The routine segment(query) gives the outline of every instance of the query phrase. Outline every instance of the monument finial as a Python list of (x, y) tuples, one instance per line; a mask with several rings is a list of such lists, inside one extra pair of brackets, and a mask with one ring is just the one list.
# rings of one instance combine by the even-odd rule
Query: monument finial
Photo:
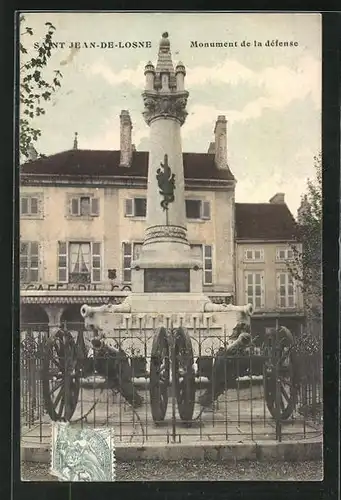
[(162, 37), (159, 44), (159, 48), (161, 52), (166, 53), (170, 51), (170, 43), (169, 36), (168, 32), (164, 32), (163, 34), (162, 32)]

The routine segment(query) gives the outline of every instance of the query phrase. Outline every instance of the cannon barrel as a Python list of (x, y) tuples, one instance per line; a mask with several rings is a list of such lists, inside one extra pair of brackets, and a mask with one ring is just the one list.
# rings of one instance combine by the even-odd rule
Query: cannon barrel
[(131, 312), (131, 306), (127, 298), (123, 303), (119, 304), (107, 304), (99, 306), (90, 306), (86, 304), (83, 304), (80, 309), (81, 314), (83, 318), (90, 318), (96, 313), (109, 313), (118, 312), (127, 313)]
[(252, 315), (253, 313), (253, 305), (249, 304), (242, 306), (237, 306), (230, 304), (216, 304), (210, 301), (205, 304), (204, 308), (204, 312), (227, 312), (231, 311), (232, 312), (239, 313), (243, 317), (247, 317)]

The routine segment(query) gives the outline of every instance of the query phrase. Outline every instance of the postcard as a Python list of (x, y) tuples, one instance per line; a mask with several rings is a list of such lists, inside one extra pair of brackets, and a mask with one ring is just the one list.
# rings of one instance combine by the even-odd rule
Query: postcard
[[(20, 358), (21, 477), (25, 481), (218, 481), (267, 480), (321, 481), (323, 477), (322, 306), (322, 250), (321, 81), (322, 66), (321, 15), (313, 13), (60, 12), (21, 12), (18, 20), (19, 50), (20, 254)], [(39, 468), (29, 465), (40, 460)]]

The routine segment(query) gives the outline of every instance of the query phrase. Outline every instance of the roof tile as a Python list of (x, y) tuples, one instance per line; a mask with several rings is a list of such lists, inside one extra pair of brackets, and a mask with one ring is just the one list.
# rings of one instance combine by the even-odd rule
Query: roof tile
[[(133, 152), (132, 163), (130, 167), (120, 167), (120, 150), (73, 150), (66, 151), (25, 163), (21, 168), (21, 173), (28, 174), (67, 175), (77, 175), (97, 177), (104, 176), (132, 176), (147, 177), (148, 173), (148, 162), (149, 152), (137, 151)], [(234, 176), (229, 169), (218, 169), (214, 160), (214, 155), (205, 153), (183, 153), (184, 173), (186, 179), (211, 179), (234, 180)]]
[(294, 218), (286, 204), (258, 203), (235, 203), (235, 219), (236, 235), (237, 239), (250, 239), (273, 240), (294, 240), (297, 228)]

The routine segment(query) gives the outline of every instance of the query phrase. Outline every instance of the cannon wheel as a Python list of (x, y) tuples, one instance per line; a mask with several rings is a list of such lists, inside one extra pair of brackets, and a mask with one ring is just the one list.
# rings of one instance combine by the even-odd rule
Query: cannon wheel
[(194, 359), (191, 340), (186, 330), (181, 327), (175, 330), (175, 342), (174, 346), (175, 350), (174, 355), (174, 367), (173, 376), (175, 380), (176, 396), (180, 418), (184, 421), (188, 423), (192, 420), (195, 402), (195, 376), (193, 368)]
[(46, 341), (42, 363), (42, 385), (45, 408), (48, 414), (53, 421), (69, 421), (73, 415), (77, 405), (80, 386), (80, 366), (77, 346), (72, 336), (69, 332), (60, 330), (54, 335)]
[[(279, 418), (284, 421), (291, 416), (295, 407), (297, 396), (297, 387), (295, 381), (295, 362), (293, 353), (291, 349), (293, 344), (293, 338), (291, 333), (287, 328), (280, 327), (277, 332), (270, 335), (266, 347), (269, 358), (265, 364), (264, 385), (265, 400), (269, 411), (273, 418)], [(276, 370), (278, 377), (278, 384), (279, 394), (276, 399)]]
[(166, 414), (168, 402), (168, 390), (170, 378), (169, 342), (168, 342), (166, 328), (161, 327), (156, 334), (153, 339), (151, 355), (150, 374), (150, 400), (152, 417), (154, 422), (157, 423), (163, 421)]

